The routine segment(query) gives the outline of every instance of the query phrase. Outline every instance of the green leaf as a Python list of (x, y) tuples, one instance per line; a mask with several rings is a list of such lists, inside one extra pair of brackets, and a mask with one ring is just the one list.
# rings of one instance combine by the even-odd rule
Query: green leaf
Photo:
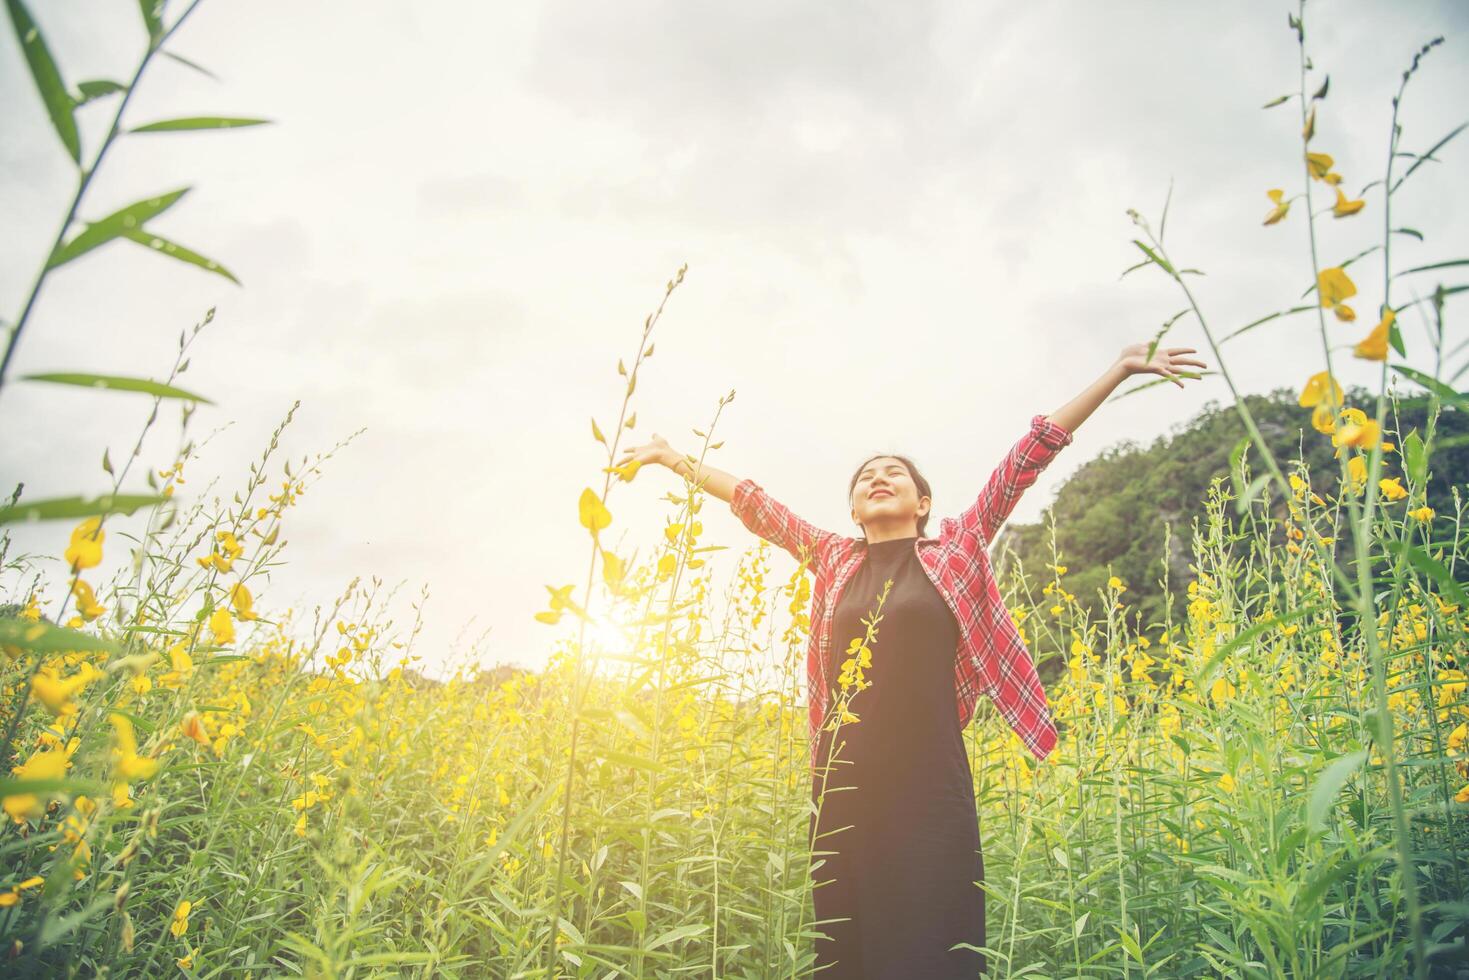
[(1423, 441), (1414, 427), (1403, 440), (1403, 457), (1406, 471), (1412, 484), (1422, 486), (1426, 480), (1427, 472), (1427, 465)]
[(1314, 832), (1324, 831), (1325, 827), (1325, 818), (1340, 791), (1350, 777), (1360, 768), (1367, 757), (1367, 750), (1361, 749), (1336, 758), (1323, 770), (1311, 792), (1307, 808), (1307, 827)]
[(1469, 394), (1460, 393), (1429, 375), (1402, 365), (1390, 364), (1389, 367), (1414, 381), (1438, 395), (1441, 399), (1462, 409), (1469, 410)]
[(1271, 477), (1271, 473), (1264, 473), (1256, 477), (1246, 489), (1244, 494), (1236, 500), (1236, 513), (1244, 514), (1255, 497), (1259, 495), (1261, 490)]
[(166, 57), (182, 65), (200, 73), (213, 80), (218, 81), (218, 76), (202, 66), (189, 59), (170, 51), (165, 50), (160, 53)]
[(1243, 498), (1244, 488), (1241, 478), (1242, 468), (1242, 461), (1251, 441), (1251, 437), (1247, 434), (1240, 439), (1231, 450), (1229, 457), (1229, 471), (1235, 494), (1237, 498)]
[(1447, 568), (1421, 548), (1404, 541), (1384, 540), (1383, 546), (1401, 557), (1405, 558), (1420, 572), (1434, 580), (1444, 594), (1461, 607), (1469, 607), (1469, 596)]
[(1423, 234), (1415, 229), (1404, 227), (1402, 228), (1393, 229), (1393, 232), (1408, 235), (1416, 238), (1420, 241), (1424, 240)]
[(13, 617), (0, 618), (0, 647), (13, 647), (40, 654), (51, 654), (78, 651), (100, 651), (115, 652), (118, 648), (116, 644), (97, 636), (49, 623)]
[(172, 192), (134, 203), (94, 223), (89, 223), (86, 228), (70, 241), (58, 246), (47, 263), (47, 269), (58, 267), (115, 238), (122, 236), (128, 229), (141, 227), (145, 222), (170, 208), (190, 189), (186, 187)]
[(134, 228), (123, 231), (123, 236), (153, 249), (158, 252), (199, 267), (222, 276), (241, 286), (239, 280), (225, 268), (214, 261), (145, 229)]
[(99, 98), (112, 94), (126, 91), (127, 87), (114, 81), (102, 79), (79, 82), (78, 87), (81, 97), (75, 100), (75, 105), (80, 106)]
[(1293, 97), (1293, 94), (1285, 94), (1263, 105), (1262, 108), (1267, 109), (1281, 104)]
[(107, 494), (92, 498), (73, 497), (55, 498), (9, 506), (0, 507), (0, 524), (28, 521), (70, 519), (115, 513), (129, 515), (141, 508), (161, 503), (170, 498), (159, 495), (121, 494)]
[(650, 942), (644, 949), (648, 951), (654, 950), (661, 946), (683, 939), (699, 935), (711, 928), (708, 924), (686, 924), (664, 933)]
[(1176, 278), (1177, 274), (1173, 269), (1170, 264), (1165, 261), (1146, 245), (1138, 240), (1134, 239), (1134, 243), (1153, 261), (1170, 274)]
[(186, 117), (155, 122), (132, 128), (128, 132), (135, 133), (186, 131), (237, 128), (267, 124), (272, 121), (265, 119), (234, 117)]
[(80, 147), (79, 136), (73, 113), (74, 103), (38, 28), (21, 0), (7, 0), (10, 17), (37, 87), (59, 137), (74, 162), (80, 164)]
[(1469, 259), (1459, 259), (1410, 268), (1393, 273), (1392, 278), (1419, 272), (1454, 267), (1469, 265)]
[(63, 792), (75, 795), (89, 795), (108, 792), (108, 784), (97, 781), (77, 778), (24, 779), (6, 776), (0, 778), (0, 796), (31, 794), (39, 795)]
[(1269, 321), (1281, 317), (1315, 309), (1313, 305), (1292, 307), (1288, 310), (1276, 312), (1251, 322), (1235, 330), (1221, 338), (1220, 344)]
[(1392, 185), (1391, 192), (1395, 192), (1402, 183), (1423, 163), (1429, 160), (1436, 160), (1433, 154), (1449, 142), (1467, 127), (1469, 127), (1469, 123), (1464, 123), (1457, 127), (1444, 137), (1429, 150), (1420, 156), (1396, 182)]
[(166, 398), (176, 398), (212, 404), (211, 400), (176, 387), (154, 381), (118, 376), (65, 372), (61, 373), (32, 374), (21, 376), (25, 380), (32, 380), (122, 391), (140, 392)]
[(151, 41), (157, 39), (162, 33), (162, 19), (164, 0), (139, 0), (140, 11)]

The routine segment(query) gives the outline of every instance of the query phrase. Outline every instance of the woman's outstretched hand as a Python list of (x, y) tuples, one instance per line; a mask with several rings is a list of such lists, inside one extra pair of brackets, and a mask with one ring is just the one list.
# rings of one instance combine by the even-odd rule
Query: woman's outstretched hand
[(1172, 381), (1182, 388), (1183, 384), (1179, 376), (1197, 377), (1195, 373), (1184, 370), (1188, 366), (1206, 369), (1205, 362), (1182, 355), (1197, 353), (1195, 348), (1156, 348), (1151, 359), (1147, 357), (1148, 343), (1138, 343), (1125, 346), (1119, 354), (1118, 363), (1128, 374), (1154, 373)]
[(636, 461), (639, 465), (660, 464), (671, 468), (682, 457), (672, 448), (668, 442), (656, 433), (653, 433), (650, 441), (641, 445), (625, 449), (615, 465), (619, 467), (625, 467)]

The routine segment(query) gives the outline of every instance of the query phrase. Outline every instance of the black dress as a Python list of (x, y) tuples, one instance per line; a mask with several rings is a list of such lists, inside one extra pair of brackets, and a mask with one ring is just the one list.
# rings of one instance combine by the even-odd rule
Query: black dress
[(985, 939), (983, 869), (972, 775), (956, 716), (954, 663), (959, 639), (958, 623), (918, 560), (914, 536), (867, 544), (867, 555), (838, 598), (834, 614), (828, 689), (834, 700), (840, 691), (838, 672), (852, 638), (866, 635), (861, 617), (872, 618), (886, 578), (894, 581), (883, 606), (864, 679), (872, 686), (854, 693), (847, 706), (861, 720), (819, 733), (811, 799), (820, 809), (810, 819), (814, 863), (826, 861), (812, 872), (816, 929), (832, 938), (815, 940), (818, 979), (877, 980), (905, 978), (976, 978), (985, 968), (984, 954), (950, 947), (960, 942), (982, 947)]

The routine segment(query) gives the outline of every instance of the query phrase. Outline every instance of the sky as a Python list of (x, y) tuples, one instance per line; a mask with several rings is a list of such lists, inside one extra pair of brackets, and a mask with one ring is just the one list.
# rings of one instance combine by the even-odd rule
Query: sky
[[(111, 485), (99, 462), (129, 453), (151, 410), (147, 397), (17, 380), (26, 373), (65, 370), (164, 378), (183, 332), (215, 309), (178, 384), (211, 398), (189, 425), (200, 446), (179, 493), (227, 504), (298, 399), (271, 468), (337, 448), (285, 521), (286, 559), (253, 586), (265, 614), (329, 606), (355, 576), (381, 579), (402, 633), (426, 590), (417, 649), (431, 673), (463, 660), (542, 666), (557, 630), (533, 621), (551, 586), (584, 581), (590, 542), (575, 509), (583, 487), (601, 488), (606, 455), (588, 419), (611, 434), (643, 326), (681, 265), (688, 269), (653, 331), (624, 446), (660, 435), (695, 453), (725, 394), (710, 464), (750, 478), (815, 525), (855, 535), (845, 495), (851, 472), (875, 452), (911, 455), (933, 484), (936, 517), (961, 512), (1034, 414), (1056, 411), (1186, 304), (1176, 284), (1154, 268), (1119, 276), (1139, 259), (1129, 207), (1157, 223), (1172, 185), (1164, 245), (1183, 267), (1215, 336), (1296, 302), (1312, 278), (1303, 200), (1279, 226), (1263, 227), (1269, 187), (1303, 192), (1298, 103), (1260, 108), (1302, 84), (1289, 4), (644, 2), (626, 4), (204, 0), (168, 44), (218, 78), (160, 59), (150, 66), (126, 111), (125, 126), (186, 115), (263, 116), (273, 124), (228, 132), (127, 135), (109, 151), (78, 212), (85, 221), (165, 190), (192, 189), (151, 227), (227, 266), (244, 285), (115, 241), (49, 276), (0, 394), (0, 488), (24, 481), (24, 499), (98, 493)], [(1424, 151), (1469, 114), (1469, 8), (1460, 3), (1316, 2), (1306, 9), (1311, 91), (1330, 72), (1311, 147), (1331, 154), (1351, 193), (1383, 175), (1394, 92), (1418, 48), (1439, 34), (1400, 107), (1401, 150)], [(0, 52), (0, 316), (13, 323), (70, 202), (76, 181), (8, 26)], [(1102, 404), (1016, 507), (1012, 522), (1036, 521), (1066, 476), (1113, 446), (1165, 437), (1210, 403), (1232, 403), (1224, 378), (1216, 375)], [(1426, 236), (1393, 236), (1394, 269), (1469, 255), (1467, 143), (1453, 142), (1393, 195), (1393, 222)], [(67, 82), (130, 76), (146, 42), (133, 0), (29, 3)], [(1315, 316), (1293, 316), (1223, 345), (1224, 362), (1241, 393), (1294, 388), (1324, 366)], [(648, 552), (682, 481), (656, 468), (614, 488), (604, 543)], [(1338, 378), (1373, 385), (1379, 369), (1346, 351), (1375, 321), (1384, 276), (1379, 255), (1355, 265), (1357, 324), (1327, 323)], [(1381, 184), (1354, 218), (1317, 220), (1322, 264), (1335, 263), (1382, 239)], [(755, 537), (713, 498), (700, 516), (726, 575)], [(70, 521), (13, 528), (14, 551), (39, 554), (58, 582)], [(178, 403), (169, 403), (143, 444), (140, 462), (166, 469), (179, 447)], [(85, 160), (97, 150), (116, 99), (80, 108)], [(1409, 365), (1433, 366), (1424, 317), (1403, 315)], [(1194, 348), (1218, 371), (1201, 326), (1183, 318), (1163, 343)], [(1431, 291), (1438, 278), (1423, 274), (1393, 280), (1393, 304)], [(94, 585), (125, 569), (124, 517)], [(772, 575), (783, 580), (795, 562), (777, 552)]]

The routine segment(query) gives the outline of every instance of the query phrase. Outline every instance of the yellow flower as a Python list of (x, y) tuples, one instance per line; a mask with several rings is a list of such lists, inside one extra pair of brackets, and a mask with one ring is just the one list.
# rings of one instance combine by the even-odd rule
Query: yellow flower
[(89, 583), (78, 577), (74, 582), (72, 588), (72, 594), (78, 601), (78, 611), (86, 621), (92, 621), (106, 611), (105, 607), (97, 603), (94, 593)]
[(1469, 723), (1460, 723), (1451, 733), (1448, 737), (1447, 744), (1451, 752), (1458, 753), (1463, 751), (1467, 740), (1469, 740)]
[(1357, 289), (1342, 267), (1329, 267), (1321, 270), (1318, 276), (1318, 289), (1321, 305), (1332, 308), (1338, 319), (1349, 322), (1355, 319), (1355, 312), (1342, 301), (1356, 294)]
[(1116, 590), (1120, 592), (1126, 590), (1126, 587), (1120, 578), (1114, 575), (1109, 578), (1108, 583), (1108, 587)]
[(206, 729), (202, 715), (197, 710), (189, 710), (181, 721), (180, 727), (183, 734), (199, 743), (207, 746), (211, 742)]
[[(59, 779), (65, 776), (69, 753), (64, 750), (43, 750), (37, 752), (25, 763), (14, 769), (14, 776), (21, 780), (36, 780)], [(0, 804), (13, 821), (19, 824), (29, 819), (39, 818), (45, 811), (45, 804), (37, 794), (27, 792), (4, 796)]]
[(1333, 208), (1333, 216), (1339, 218), (1355, 214), (1363, 208), (1365, 201), (1361, 199), (1353, 200), (1348, 200), (1338, 186), (1336, 190), (1336, 203)]
[(1365, 485), (1367, 477), (1366, 460), (1360, 455), (1354, 455), (1348, 460), (1349, 480), (1348, 489), (1354, 493), (1360, 492)]
[(1212, 683), (1210, 690), (1210, 697), (1215, 703), (1220, 704), (1235, 696), (1237, 692), (1237, 688), (1225, 678), (1219, 677)]
[(1341, 387), (1326, 370), (1309, 377), (1299, 397), (1299, 406), (1308, 407), (1322, 405), (1333, 406), (1342, 404), (1343, 392)]
[(1454, 797), (1455, 802), (1464, 803), (1469, 803), (1469, 784), (1467, 784), (1458, 791)]
[(1339, 185), (1342, 179), (1340, 174), (1333, 172), (1327, 172), (1321, 179), (1326, 183), (1333, 186)]
[(603, 468), (602, 472), (610, 472), (618, 474), (619, 478), (626, 482), (632, 482), (642, 463), (635, 459), (623, 465)]
[(1377, 422), (1373, 419), (1364, 419), (1359, 423), (1353, 421), (1343, 425), (1333, 436), (1333, 444), (1339, 447), (1344, 446), (1353, 446), (1366, 450), (1370, 450), (1376, 446), (1380, 437), (1380, 432)]
[(1332, 434), (1335, 430), (1335, 413), (1324, 402), (1315, 406), (1312, 411), (1311, 424), (1318, 431), (1324, 434)]
[(1425, 505), (1414, 510), (1407, 511), (1407, 515), (1417, 520), (1425, 523), (1431, 521), (1435, 513), (1431, 507)]
[(1263, 222), (1267, 226), (1277, 223), (1287, 215), (1290, 205), (1290, 201), (1282, 199), (1284, 193), (1282, 189), (1272, 189), (1267, 191), (1267, 195), (1274, 204), (1272, 210), (1268, 212)]
[(64, 553), (64, 558), (69, 564), (73, 574), (80, 570), (97, 566), (101, 562), (102, 552), (102, 544), (106, 534), (100, 527), (101, 519), (99, 515), (86, 518), (71, 531), (70, 542)]
[(157, 760), (138, 755), (136, 739), (131, 721), (127, 716), (115, 710), (109, 714), (116, 732), (115, 763), (115, 771), (118, 778), (123, 781), (148, 778), (154, 774), (159, 766)]
[(176, 958), (176, 964), (180, 969), (187, 970), (192, 969), (194, 963), (194, 959), (198, 951), (197, 949), (191, 949), (184, 957)]
[(250, 592), (243, 583), (235, 583), (230, 590), (230, 599), (236, 616), (243, 621), (254, 621), (260, 618), (253, 608), (253, 598)]
[(1390, 329), (1395, 319), (1395, 312), (1387, 307), (1380, 321), (1369, 334), (1354, 346), (1354, 356), (1365, 359), (1380, 361), (1386, 361)]
[(1408, 497), (1408, 492), (1400, 484), (1400, 477), (1379, 479), (1379, 488), (1386, 499), (1390, 501), (1396, 501)]
[(75, 713), (75, 706), (70, 703), (72, 698), (90, 683), (104, 675), (88, 661), (84, 661), (77, 673), (63, 680), (52, 667), (44, 667), (32, 677), (31, 686), (33, 695), (45, 705), (54, 715), (71, 714)]
[(228, 531), (218, 531), (215, 536), (219, 546), (208, 556), (196, 559), (200, 566), (206, 568), (214, 568), (221, 572), (230, 572), (233, 562), (243, 552), (243, 547), (232, 533)]
[(192, 909), (192, 902), (183, 899), (176, 907), (170, 927), (170, 932), (176, 937), (181, 937), (187, 932), (189, 924), (189, 916)]
[(601, 530), (610, 525), (612, 517), (595, 492), (589, 488), (585, 488), (579, 500), (579, 519), (581, 524), (592, 532), (594, 536)]
[(221, 645), (232, 644), (235, 640), (234, 624), (229, 611), (224, 605), (215, 608), (209, 620), (209, 626), (215, 643)]
[(1223, 773), (1218, 782), (1219, 785), (1226, 793), (1233, 794), (1235, 790), (1235, 781), (1229, 773)]
[(1330, 155), (1324, 153), (1308, 152), (1306, 158), (1310, 174), (1313, 179), (1324, 179), (1329, 172), (1334, 161)]

